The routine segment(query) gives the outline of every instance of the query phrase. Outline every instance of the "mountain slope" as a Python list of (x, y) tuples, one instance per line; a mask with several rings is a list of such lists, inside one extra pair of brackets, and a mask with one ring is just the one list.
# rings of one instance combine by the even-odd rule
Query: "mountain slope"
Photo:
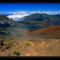
[(43, 37), (41, 36), (45, 37), (49, 38), (47, 37), (52, 38), (60, 38), (60, 26), (51, 26), (47, 28), (39, 29), (28, 33), (32, 36), (34, 36)]
[(41, 13), (35, 13), (33, 14), (32, 14), (23, 18), (22, 17), (23, 21), (19, 21), (17, 22), (25, 24), (27, 29), (30, 30), (35, 30), (48, 27), (49, 26), (54, 26), (58, 25), (59, 27), (60, 23), (60, 15), (59, 14), (53, 15), (51, 15), (44, 13), (39, 14)]
[[(18, 35), (18, 30), (22, 29), (22, 28), (24, 28), (24, 25), (20, 23), (18, 23), (14, 21), (12, 19), (10, 19), (4, 15), (0, 15), (0, 35), (4, 35), (6, 37), (6, 34), (8, 37), (9, 35), (12, 36), (12, 35)], [(11, 34), (11, 35), (10, 35)]]

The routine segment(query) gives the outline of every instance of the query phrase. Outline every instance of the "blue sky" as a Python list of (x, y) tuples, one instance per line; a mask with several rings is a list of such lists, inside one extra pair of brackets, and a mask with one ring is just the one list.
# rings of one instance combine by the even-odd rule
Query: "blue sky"
[(29, 11), (27, 12), (32, 11), (52, 11), (53, 12), (54, 11), (59, 12), (60, 10), (60, 4), (0, 4), (0, 12), (9, 12), (22, 11)]

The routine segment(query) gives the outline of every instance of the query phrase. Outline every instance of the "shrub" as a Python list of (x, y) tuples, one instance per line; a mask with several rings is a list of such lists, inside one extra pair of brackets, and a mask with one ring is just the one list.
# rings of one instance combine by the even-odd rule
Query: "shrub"
[(16, 51), (13, 51), (13, 54), (17, 56), (19, 56), (21, 54), (18, 50), (14, 50)]
[(13, 44), (11, 40), (6, 40), (4, 43), (6, 47), (6, 49), (10, 48)]
[(41, 35), (47, 35), (45, 33), (41, 33)]
[(29, 40), (27, 41), (28, 40), (24, 41), (24, 44), (28, 46), (31, 45), (30, 41)]
[(5, 51), (5, 48), (1, 47), (0, 51)]

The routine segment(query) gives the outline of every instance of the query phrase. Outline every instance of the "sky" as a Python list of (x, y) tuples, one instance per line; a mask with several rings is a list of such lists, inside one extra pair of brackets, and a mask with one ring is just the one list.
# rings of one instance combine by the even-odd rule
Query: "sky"
[(49, 11), (56, 12), (54, 11), (59, 12), (60, 10), (60, 4), (0, 4), (0, 12), (11, 12), (24, 11), (30, 12), (31, 11), (38, 11), (42, 12)]
[(17, 20), (24, 17), (25, 16), (27, 16), (33, 13), (37, 13), (36, 12), (40, 13), (45, 12), (43, 13), (54, 14), (59, 13), (60, 15), (60, 4), (29, 4), (31, 3), (27, 4), (12, 4), (8, 3), (10, 4), (0, 4), (0, 14), (3, 14), (1, 13), (6, 14), (8, 13), (10, 15), (6, 16), (13, 19), (13, 20)]

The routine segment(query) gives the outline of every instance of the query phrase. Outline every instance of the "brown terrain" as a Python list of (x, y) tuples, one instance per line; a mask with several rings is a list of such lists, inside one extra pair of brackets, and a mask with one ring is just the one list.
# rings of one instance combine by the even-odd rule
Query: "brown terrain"
[(51, 38), (55, 37), (56, 38), (60, 38), (60, 26), (49, 26), (51, 27), (40, 29), (42, 30), (38, 29), (40, 30), (36, 30), (28, 33), (31, 35), (34, 36), (46, 36)]
[[(42, 34), (42, 35), (46, 35), (52, 37), (52, 36), (54, 37), (54, 36), (56, 37), (56, 36), (59, 37), (60, 36), (60, 26), (50, 27), (41, 30), (36, 30), (36, 31), (29, 32), (30, 36), (32, 36), (32, 35), (35, 36), (35, 38), (31, 37), (29, 38), (29, 37), (27, 38), (26, 36), (24, 37), (24, 36), (21, 36), (21, 37), (14, 37), (13, 39), (10, 40), (8, 40), (8, 42), (6, 41), (4, 42), (4, 44), (7, 44), (8, 42), (11, 42), (12, 43), (12, 46), (10, 48), (7, 49), (6, 48), (3, 51), (2, 50), (0, 50), (0, 56), (60, 56), (60, 39), (57, 39), (57, 38), (40, 38), (40, 37), (39, 38), (37, 36), (40, 36)], [(11, 44), (9, 45), (10, 46)], [(42, 33), (43, 33), (43, 34)], [(4, 48), (4, 47), (3, 47)]]

